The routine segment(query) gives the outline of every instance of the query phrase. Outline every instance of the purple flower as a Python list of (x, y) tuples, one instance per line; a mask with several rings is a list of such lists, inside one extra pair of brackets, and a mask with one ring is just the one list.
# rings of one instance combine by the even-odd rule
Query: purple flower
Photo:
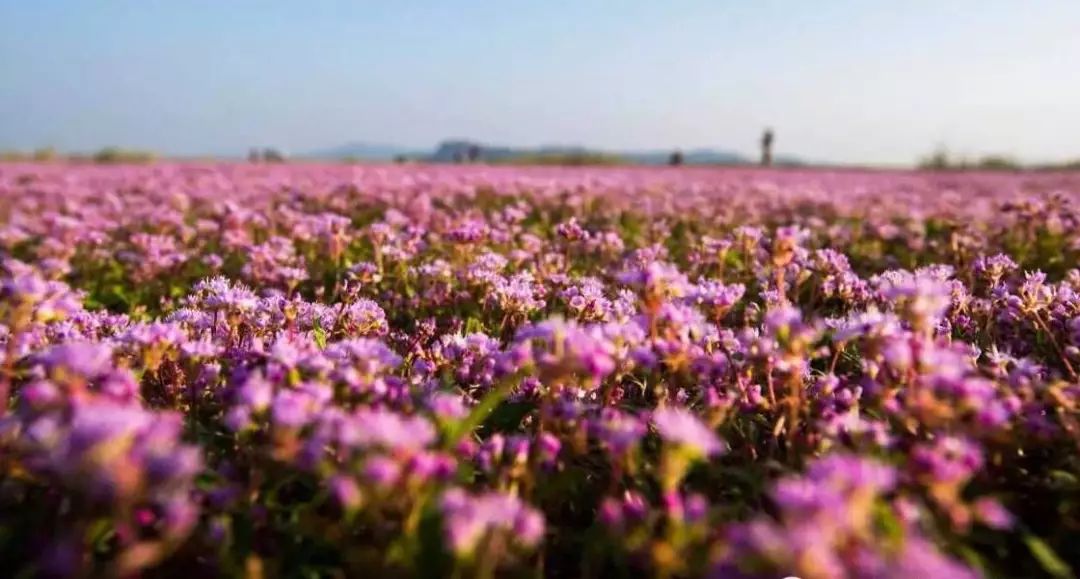
[(1011, 513), (1007, 510), (996, 500), (984, 497), (975, 501), (972, 506), (976, 519), (991, 528), (998, 530), (1006, 530), (1013, 527), (1015, 520)]
[(336, 503), (345, 511), (354, 511), (359, 507), (362, 501), (363, 497), (358, 485), (352, 477), (341, 475), (335, 475), (328, 480), (328, 487), (331, 495)]
[(390, 457), (382, 456), (373, 456), (366, 461), (363, 468), (365, 478), (377, 486), (381, 487), (388, 488), (396, 483), (402, 473), (402, 467), (400, 463)]
[(444, 392), (438, 392), (429, 397), (428, 404), (434, 414), (439, 417), (444, 419), (455, 420), (463, 418), (468, 414), (468, 409), (462, 400), (461, 396)]
[(518, 331), (514, 341), (520, 344), (530, 344), (532, 348), (532, 359), (544, 376), (553, 379), (566, 379), (573, 375), (578, 375), (596, 384), (615, 369), (615, 362), (613, 358), (614, 345), (603, 337), (601, 330), (595, 327), (582, 327), (572, 322), (567, 322), (557, 319), (552, 319), (541, 323), (526, 327)]
[(929, 444), (922, 444), (915, 447), (912, 452), (912, 462), (918, 470), (930, 476), (933, 482), (949, 484), (957, 484), (968, 480), (983, 465), (983, 456), (981, 448), (974, 442), (960, 437), (944, 436)]
[(898, 272), (888, 272), (877, 277), (878, 290), (880, 295), (895, 307), (902, 317), (918, 331), (930, 331), (938, 325), (951, 303), (951, 287), (938, 277), (925, 274)]
[(430, 422), (421, 416), (405, 416), (388, 410), (360, 409), (350, 417), (350, 422), (355, 428), (355, 443), (367, 447), (380, 447), (388, 449), (419, 450), (433, 443), (436, 438), (436, 431)]
[(724, 446), (719, 437), (696, 417), (687, 410), (676, 408), (663, 408), (653, 412), (652, 421), (661, 437), (668, 443), (680, 448), (684, 448), (700, 456), (711, 457), (724, 451)]
[(645, 433), (646, 428), (640, 419), (628, 414), (605, 408), (600, 417), (592, 422), (592, 430), (597, 438), (608, 447), (613, 454), (622, 455), (634, 447)]
[(481, 539), (489, 533), (504, 533), (517, 544), (526, 548), (533, 548), (541, 541), (545, 530), (544, 519), (539, 512), (524, 504), (514, 495), (495, 493), (471, 495), (456, 487), (445, 492), (441, 501), (446, 539), (458, 556), (470, 556), (477, 547)]
[(108, 344), (84, 342), (80, 343), (70, 343), (53, 346), (35, 356), (35, 360), (44, 366), (47, 371), (54, 376), (59, 373), (61, 377), (69, 379), (74, 378), (80, 378), (84, 380), (92, 380), (113, 370), (112, 349)]
[(309, 421), (314, 410), (310, 397), (302, 392), (290, 390), (280, 390), (274, 398), (271, 409), (272, 420), (276, 426), (298, 429)]

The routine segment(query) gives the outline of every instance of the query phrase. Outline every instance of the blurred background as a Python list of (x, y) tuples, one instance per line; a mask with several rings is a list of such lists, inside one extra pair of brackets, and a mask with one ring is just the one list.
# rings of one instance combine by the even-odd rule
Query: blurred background
[(101, 161), (161, 158), (448, 162), (838, 165), (1015, 168), (1076, 167), (1080, 154), (1080, 75), (1070, 72), (1080, 60), (1080, 3), (1075, 0), (981, 0), (866, 2), (847, 0), (737, 2), (716, 0), (620, 1), (309, 1), (0, 0), (0, 149), (8, 159), (80, 156)]

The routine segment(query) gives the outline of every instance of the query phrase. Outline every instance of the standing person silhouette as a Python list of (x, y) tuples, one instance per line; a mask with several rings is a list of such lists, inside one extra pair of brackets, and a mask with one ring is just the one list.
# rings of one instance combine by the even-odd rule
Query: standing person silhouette
[(761, 139), (761, 166), (771, 166), (772, 162), (772, 147), (774, 139), (774, 134), (771, 128), (766, 128)]

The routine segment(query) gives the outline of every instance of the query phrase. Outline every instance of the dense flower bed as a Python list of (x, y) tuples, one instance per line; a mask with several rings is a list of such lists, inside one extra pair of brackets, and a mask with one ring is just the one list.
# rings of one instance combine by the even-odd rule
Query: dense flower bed
[(1056, 174), (1016, 175), (665, 169), (555, 169), (197, 165), (140, 167), (0, 165), (0, 564), (13, 575), (282, 576), (536, 576), (888, 577), (1067, 576), (1080, 565), (1080, 269), (1080, 177)]

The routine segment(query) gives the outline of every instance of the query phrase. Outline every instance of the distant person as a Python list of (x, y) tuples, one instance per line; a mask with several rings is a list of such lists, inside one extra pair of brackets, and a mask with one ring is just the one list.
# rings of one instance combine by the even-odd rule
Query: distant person
[(481, 151), (480, 147), (476, 145), (469, 146), (467, 154), (469, 163), (474, 163), (478, 161), (480, 157)]
[(761, 146), (762, 150), (761, 157), (761, 165), (767, 167), (772, 165), (772, 148), (774, 140), (774, 134), (771, 128), (767, 128), (764, 132), (761, 139)]
[(669, 166), (680, 166), (684, 163), (684, 158), (683, 153), (679, 150), (675, 150), (669, 158)]

